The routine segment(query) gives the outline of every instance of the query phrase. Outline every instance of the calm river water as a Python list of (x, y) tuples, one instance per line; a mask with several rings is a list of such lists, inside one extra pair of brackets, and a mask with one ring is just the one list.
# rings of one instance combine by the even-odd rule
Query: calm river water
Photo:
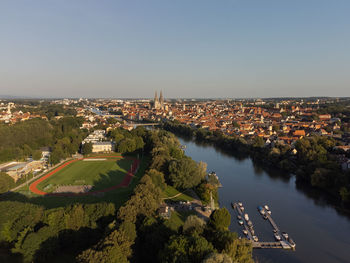
[(286, 231), (296, 243), (296, 251), (290, 251), (279, 249), (268, 249), (254, 250), (253, 255), (260, 262), (276, 262), (280, 263), (301, 262), (331, 262), (338, 263), (350, 262), (350, 218), (340, 214), (330, 205), (325, 201), (313, 199), (310, 194), (297, 188), (294, 177), (286, 178), (281, 174), (269, 174), (256, 167), (250, 159), (239, 160), (221, 152), (209, 145), (201, 145), (179, 138), (182, 144), (187, 146), (185, 153), (197, 161), (205, 161), (208, 165), (208, 171), (215, 171), (224, 187), (219, 189), (219, 201), (221, 207), (225, 207), (231, 212), (231, 230), (235, 231), (242, 235), (241, 228), (237, 223), (236, 216), (230, 205), (231, 201), (242, 201), (255, 227), (255, 231), (260, 241), (274, 241), (271, 225), (260, 216), (257, 210), (258, 205), (268, 204), (272, 212), (272, 217), (282, 231)]

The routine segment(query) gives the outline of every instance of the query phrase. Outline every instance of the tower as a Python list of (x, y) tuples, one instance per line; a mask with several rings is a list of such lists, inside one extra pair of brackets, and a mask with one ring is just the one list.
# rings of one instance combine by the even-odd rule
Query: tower
[(155, 94), (153, 108), (155, 109), (159, 109), (160, 108), (159, 101), (157, 95), (157, 91), (155, 91)]
[(160, 93), (160, 98), (159, 96), (160, 107), (163, 108), (164, 106), (164, 100), (163, 95), (161, 90)]

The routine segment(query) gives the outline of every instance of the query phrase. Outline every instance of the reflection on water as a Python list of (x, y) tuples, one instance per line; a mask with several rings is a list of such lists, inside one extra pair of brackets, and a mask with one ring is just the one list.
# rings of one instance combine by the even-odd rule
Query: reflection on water
[(297, 245), (296, 251), (287, 251), (278, 249), (254, 250), (254, 255), (261, 262), (350, 262), (350, 217), (339, 208), (335, 209), (333, 200), (317, 191), (295, 182), (295, 178), (275, 169), (265, 167), (258, 160), (253, 162), (248, 156), (237, 153), (230, 153), (216, 148), (209, 144), (195, 142), (189, 138), (180, 138), (181, 143), (186, 145), (185, 153), (197, 161), (205, 161), (208, 165), (208, 171), (215, 170), (223, 186), (219, 191), (220, 205), (226, 207), (231, 212), (232, 218), (231, 230), (236, 231), (240, 234), (242, 229), (237, 223), (233, 211), (229, 206), (232, 201), (241, 200), (245, 205), (247, 211), (255, 226), (256, 232), (261, 241), (273, 241), (272, 230), (271, 226), (259, 216), (256, 206), (266, 204), (270, 205), (274, 219), (282, 231), (287, 231), (295, 241)]

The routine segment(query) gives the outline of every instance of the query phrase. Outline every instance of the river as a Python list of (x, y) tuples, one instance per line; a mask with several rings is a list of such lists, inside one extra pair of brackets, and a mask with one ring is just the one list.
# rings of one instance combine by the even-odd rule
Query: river
[(231, 202), (240, 200), (244, 205), (254, 225), (256, 234), (260, 241), (274, 241), (271, 225), (260, 216), (257, 210), (258, 205), (268, 204), (272, 212), (272, 217), (282, 231), (286, 231), (296, 243), (296, 251), (277, 249), (254, 249), (253, 254), (254, 258), (259, 262), (297, 263), (302, 262), (308, 263), (312, 262), (339, 263), (350, 262), (350, 218), (337, 212), (330, 204), (325, 201), (313, 199), (307, 192), (299, 190), (296, 186), (294, 177), (287, 177), (277, 173), (270, 174), (256, 167), (250, 158), (241, 160), (223, 153), (210, 145), (197, 144), (193, 141), (180, 138), (181, 144), (186, 145), (185, 153), (197, 161), (203, 161), (208, 164), (207, 171), (215, 171), (224, 187), (219, 189), (219, 202), (221, 207), (225, 207), (231, 212), (231, 224), (230, 229), (242, 235), (242, 228), (237, 223), (236, 216), (230, 205)]

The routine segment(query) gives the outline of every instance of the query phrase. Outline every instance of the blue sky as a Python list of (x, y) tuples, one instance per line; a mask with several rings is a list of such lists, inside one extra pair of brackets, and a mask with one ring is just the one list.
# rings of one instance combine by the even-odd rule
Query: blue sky
[(268, 97), (291, 96), (350, 96), (350, 1), (346, 0), (154, 0), (126, 0), (122, 1), (88, 0), (1, 0), (0, 8), (0, 94), (40, 97), (152, 97), (155, 90), (163, 90), (165, 97)]

